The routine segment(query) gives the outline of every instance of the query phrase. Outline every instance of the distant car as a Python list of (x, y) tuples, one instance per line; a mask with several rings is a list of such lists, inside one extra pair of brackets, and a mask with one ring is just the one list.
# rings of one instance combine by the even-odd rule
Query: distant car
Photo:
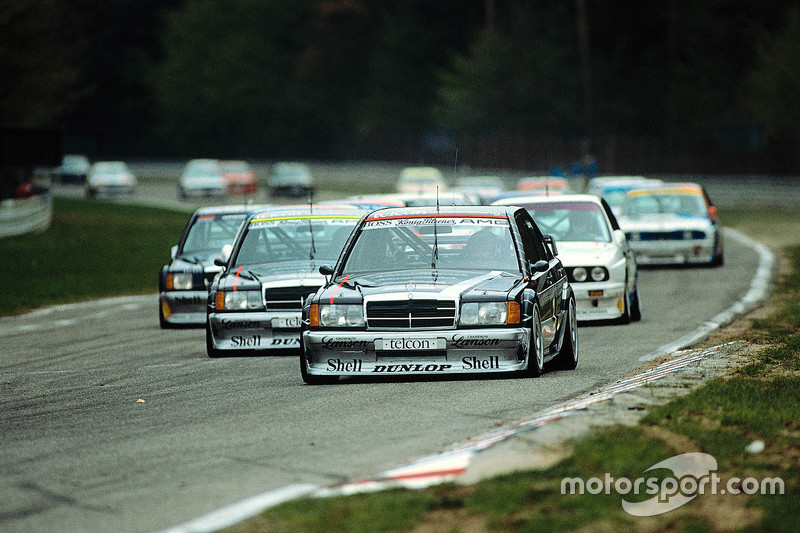
[(214, 263), (215, 259), (224, 257), (229, 252), (238, 228), (249, 213), (255, 209), (262, 209), (266, 206), (237, 206), (201, 207), (191, 216), (178, 243), (171, 251), (171, 262), (162, 268), (159, 277), (159, 323), (162, 328), (185, 326), (205, 326), (208, 295), (208, 286), (216, 275), (223, 269)]
[(62, 164), (55, 169), (54, 174), (54, 180), (59, 183), (73, 183), (84, 184), (89, 173), (91, 165), (88, 158), (84, 155), (78, 154), (68, 154), (63, 156)]
[(497, 176), (469, 176), (458, 178), (454, 187), (450, 188), (449, 190), (463, 193), (474, 199), (476, 204), (486, 205), (492, 202), (488, 201), (506, 190), (503, 180)]
[(640, 265), (703, 264), (720, 267), (724, 262), (724, 248), (721, 230), (718, 223), (716, 207), (711, 203), (707, 193), (700, 185), (693, 183), (680, 183), (629, 191), (622, 205), (619, 223), (625, 233), (630, 246), (636, 253)]
[(314, 189), (313, 179), (310, 168), (307, 164), (298, 162), (279, 162), (272, 165), (269, 172), (268, 184), (270, 195), (274, 197), (306, 197), (313, 193)]
[(438, 190), (443, 191), (448, 187), (440, 170), (434, 167), (407, 167), (401, 170), (396, 186), (397, 193), (434, 193)]
[(85, 182), (85, 193), (87, 197), (94, 197), (100, 195), (133, 194), (137, 184), (136, 178), (125, 163), (121, 161), (97, 161), (91, 167)]
[(251, 165), (247, 161), (232, 160), (221, 162), (222, 175), (226, 185), (228, 195), (255, 195), (258, 191), (258, 181), (255, 173)]
[(264, 353), (276, 350), (297, 349), (299, 345), (301, 310), (305, 298), (324, 284), (325, 278), (319, 272), (319, 265), (335, 262), (352, 230), (365, 212), (354, 208), (313, 207), (303, 206), (291, 208), (273, 208), (251, 214), (244, 222), (235, 240), (230, 257), (222, 274), (213, 281), (209, 289), (206, 334), (207, 353), (209, 357), (246, 353)]
[(529, 214), (521, 207), (446, 206), (436, 207), (384, 209), (372, 212), (360, 221), (334, 266), (321, 266), (320, 271), (330, 277), (323, 287), (306, 300), (303, 310), (300, 364), (302, 379), (309, 384), (331, 383), (344, 376), (441, 375), (449, 374), (520, 373), (539, 377), (548, 361), (561, 368), (574, 369), (578, 361), (578, 343), (574, 295), (563, 265), (554, 253), (555, 242), (541, 234)]
[(635, 255), (611, 210), (605, 201), (595, 195), (577, 194), (550, 197), (540, 196), (522, 197), (498, 201), (494, 205), (505, 205), (509, 203), (526, 208), (542, 232), (553, 236), (558, 243), (559, 257), (564, 264), (576, 298), (578, 321), (611, 320), (624, 324), (641, 319), (638, 280), (638, 270)]
[(351, 197), (341, 201), (348, 202), (360, 203), (364, 206), (371, 204), (376, 205), (375, 209), (383, 207), (416, 207), (442, 205), (478, 205), (478, 199), (473, 196), (461, 191), (450, 189), (446, 189), (438, 192), (418, 192), (392, 193), (362, 196), (360, 195)]
[(517, 190), (526, 192), (531, 195), (538, 194), (547, 196), (552, 195), (570, 193), (570, 188), (566, 180), (559, 177), (543, 176), (541, 177), (529, 177), (518, 180), (517, 185)]
[(628, 191), (638, 189), (661, 185), (664, 183), (661, 179), (647, 178), (643, 176), (603, 176), (599, 177), (591, 178), (588, 183), (586, 192), (605, 199), (608, 204), (616, 216), (620, 215), (621, 206)]
[(192, 196), (201, 196), (205, 197), (218, 196), (225, 196), (227, 193), (227, 184), (223, 176), (222, 169), (218, 160), (214, 159), (193, 159), (188, 162), (185, 167), (180, 178), (178, 189), (178, 194), (181, 199), (186, 199)]

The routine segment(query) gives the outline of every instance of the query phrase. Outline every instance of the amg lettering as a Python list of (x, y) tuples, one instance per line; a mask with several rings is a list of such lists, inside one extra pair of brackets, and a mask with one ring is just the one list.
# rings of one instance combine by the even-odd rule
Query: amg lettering
[(371, 372), (376, 373), (401, 373), (424, 372), (441, 372), (452, 368), (452, 365), (446, 364), (429, 364), (425, 365), (421, 364), (399, 364), (397, 365), (376, 365)]
[(462, 365), (465, 370), (478, 370), (499, 369), (499, 356), (491, 356), (486, 359), (480, 359), (473, 356), (471, 357), (466, 357), (462, 358)]
[(452, 346), (456, 348), (474, 347), (493, 346), (497, 346), (501, 343), (500, 339), (478, 338), (470, 338), (459, 335), (455, 335), (452, 340)]

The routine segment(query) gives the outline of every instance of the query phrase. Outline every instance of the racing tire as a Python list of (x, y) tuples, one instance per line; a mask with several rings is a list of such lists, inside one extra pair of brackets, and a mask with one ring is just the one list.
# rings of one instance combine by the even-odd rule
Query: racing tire
[(301, 376), (304, 382), (309, 385), (325, 385), (336, 384), (339, 380), (339, 376), (320, 376), (309, 374), (307, 370), (304, 351), (301, 347), (301, 353), (299, 357), (300, 363)]
[(210, 329), (210, 325), (206, 324), (206, 349), (208, 357), (212, 358), (216, 358), (220, 357), (224, 355), (222, 351), (214, 347)]
[(161, 302), (159, 302), (159, 307), (158, 311), (159, 319), (159, 325), (161, 329), (171, 329), (171, 325), (167, 322), (163, 314), (163, 312)]
[(623, 310), (622, 314), (615, 322), (616, 324), (625, 325), (631, 323), (630, 305), (629, 307), (630, 295), (627, 286), (627, 279), (626, 279), (624, 292), (623, 297)]
[(531, 334), (528, 351), (528, 365), (524, 372), (529, 377), (539, 378), (542, 375), (544, 367), (544, 351), (541, 318), (538, 303), (534, 303), (531, 315), (532, 315)]
[(573, 370), (577, 367), (579, 355), (579, 350), (576, 306), (574, 297), (571, 297), (568, 303), (568, 315), (566, 318), (564, 336), (561, 348), (555, 360), (555, 368), (563, 370)]
[(638, 283), (635, 287), (630, 310), (630, 320), (636, 322), (641, 321), (641, 312), (639, 296)]

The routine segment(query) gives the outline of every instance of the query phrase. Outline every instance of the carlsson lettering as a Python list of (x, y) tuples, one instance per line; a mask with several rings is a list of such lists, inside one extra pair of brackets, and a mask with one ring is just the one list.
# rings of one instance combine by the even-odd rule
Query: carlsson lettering
[(452, 365), (446, 364), (429, 364), (425, 365), (421, 364), (399, 364), (397, 365), (376, 365), (371, 372), (376, 373), (391, 373), (414, 372), (441, 372), (452, 368)]
[(360, 359), (356, 359), (349, 361), (343, 361), (340, 359), (327, 359), (327, 371), (332, 372), (362, 372), (363, 361)]
[(334, 337), (323, 337), (321, 341), (324, 348), (329, 350), (340, 349), (365, 349), (369, 347), (372, 341), (360, 340), (352, 340), (338, 339)]
[(451, 342), (453, 347), (460, 348), (478, 346), (480, 347), (485, 346), (498, 346), (502, 342), (498, 339), (466, 337), (461, 335), (455, 335)]
[(464, 370), (476, 370), (499, 369), (499, 356), (491, 356), (486, 359), (482, 359), (472, 356), (462, 358), (462, 362)]

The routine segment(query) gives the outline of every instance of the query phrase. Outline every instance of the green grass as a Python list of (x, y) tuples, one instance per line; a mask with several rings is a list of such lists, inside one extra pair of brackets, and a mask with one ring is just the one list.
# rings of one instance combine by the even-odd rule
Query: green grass
[(121, 205), (108, 202), (77, 199), (54, 198), (52, 225), (46, 232), (3, 239), (0, 243), (3, 251), (0, 255), (0, 270), (5, 277), (0, 302), (0, 315), (15, 314), (46, 305), (117, 295), (140, 294), (158, 291), (158, 274), (162, 266), (169, 261), (170, 248), (177, 243), (188, 218), (187, 214), (161, 209)]

